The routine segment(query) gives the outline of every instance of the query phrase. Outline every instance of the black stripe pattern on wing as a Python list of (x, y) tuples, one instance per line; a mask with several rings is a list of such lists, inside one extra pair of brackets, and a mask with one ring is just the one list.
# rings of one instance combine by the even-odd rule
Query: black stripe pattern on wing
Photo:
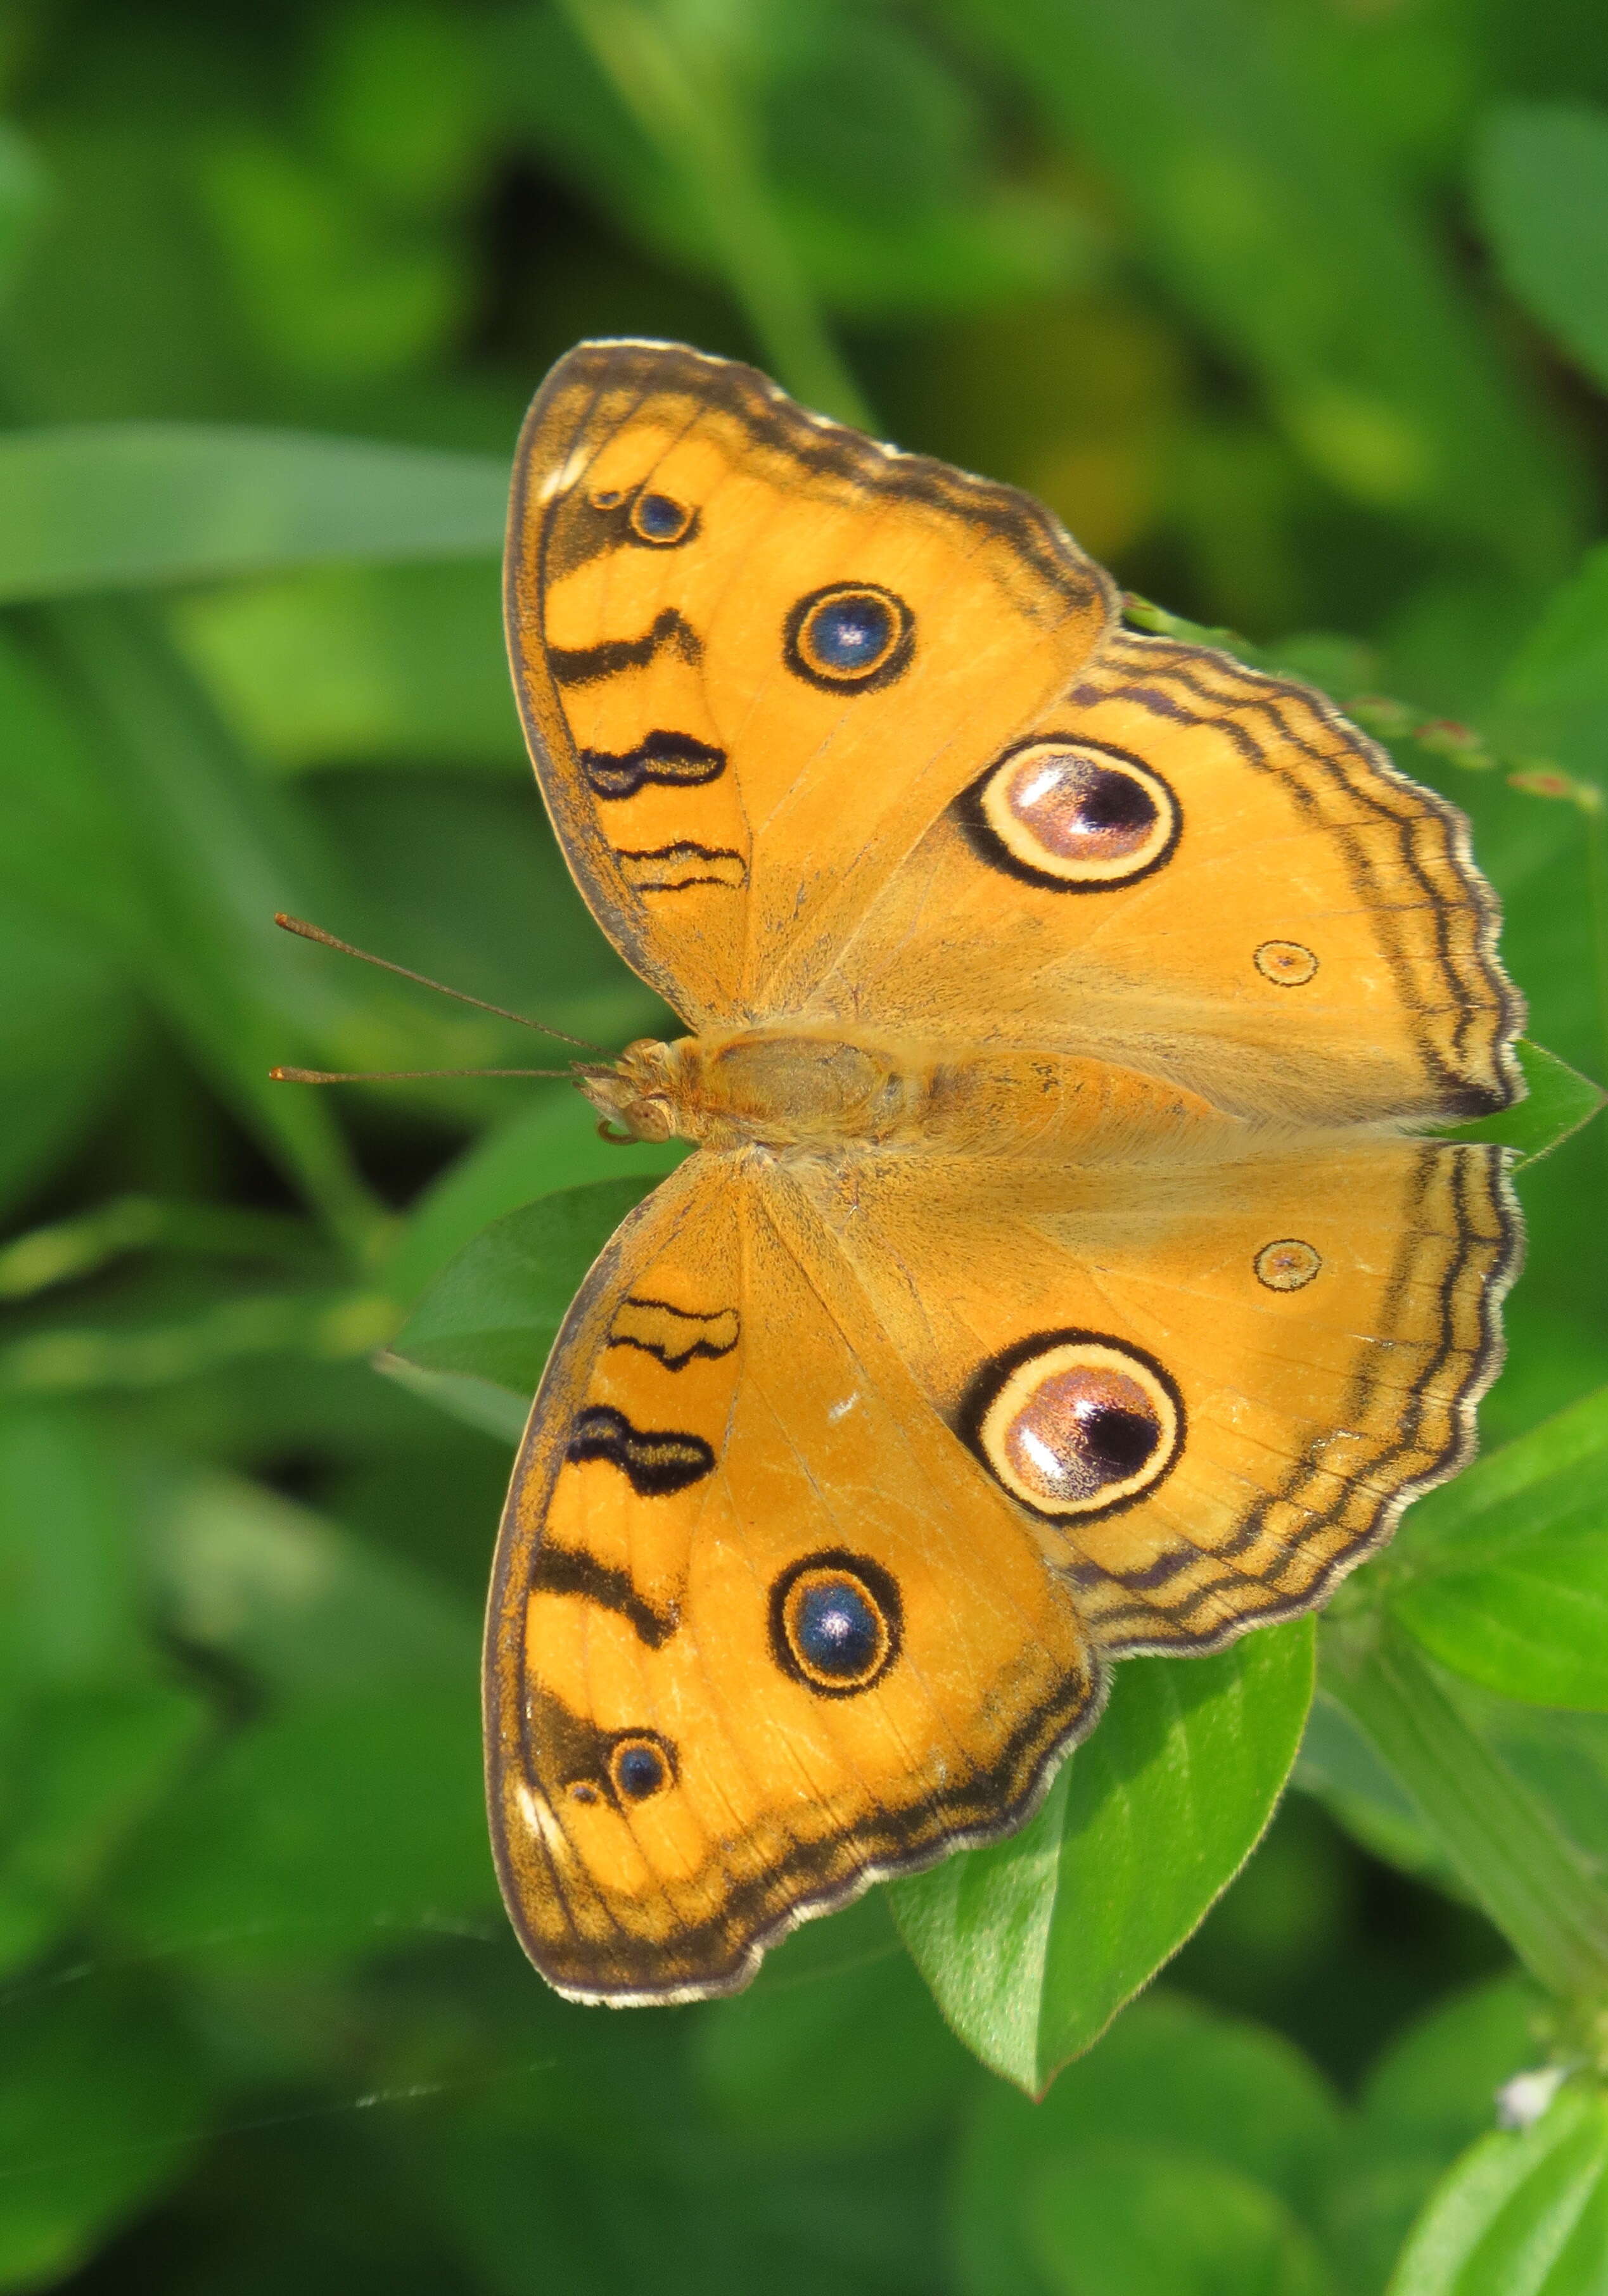
[(627, 669), (644, 667), (662, 652), (673, 652), (688, 664), (697, 665), (701, 660), (702, 649), (701, 638), (675, 607), (661, 610), (647, 632), (638, 638), (603, 640), (590, 646), (576, 648), (549, 646), (547, 659), (554, 679), (560, 687), (583, 686), (599, 683)]
[(678, 1431), (639, 1430), (613, 1406), (591, 1406), (580, 1412), (575, 1422), (565, 1456), (571, 1464), (604, 1460), (624, 1473), (638, 1496), (668, 1495), (690, 1487), (711, 1472), (716, 1460), (710, 1446), (701, 1437)]
[(726, 750), (683, 732), (663, 728), (652, 730), (630, 750), (619, 752), (582, 749), (579, 762), (593, 792), (603, 801), (633, 797), (648, 783), (671, 786), (697, 786), (714, 781), (725, 771), (727, 761)]
[(735, 1309), (725, 1308), (703, 1314), (687, 1312), (652, 1297), (628, 1296), (615, 1314), (607, 1343), (611, 1347), (630, 1347), (652, 1356), (666, 1370), (679, 1371), (694, 1358), (718, 1359), (733, 1352), (740, 1335), (740, 1320)]
[(545, 1541), (538, 1553), (530, 1581), (534, 1591), (574, 1596), (618, 1613), (630, 1624), (639, 1639), (650, 1649), (660, 1648), (676, 1631), (680, 1617), (674, 1604), (660, 1611), (640, 1594), (626, 1570), (603, 1563), (587, 1551)]

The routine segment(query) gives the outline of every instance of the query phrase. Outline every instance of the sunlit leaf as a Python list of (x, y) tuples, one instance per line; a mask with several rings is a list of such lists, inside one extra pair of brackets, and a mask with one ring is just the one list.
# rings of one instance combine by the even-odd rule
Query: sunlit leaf
[(896, 1885), (891, 1894), (901, 1932), (953, 2027), (985, 2062), (1033, 2095), (1043, 2092), (1061, 2065), (1091, 2046), (1120, 2008), (1191, 1933), (1261, 1835), (1294, 1759), (1311, 1696), (1314, 1645), (1308, 1620), (1259, 1631), (1216, 1656), (1186, 1661), (1145, 1657), (1118, 1667), (1108, 1711), (1062, 1770), (1037, 1818), (1003, 1843), (951, 1858), (929, 1874)]

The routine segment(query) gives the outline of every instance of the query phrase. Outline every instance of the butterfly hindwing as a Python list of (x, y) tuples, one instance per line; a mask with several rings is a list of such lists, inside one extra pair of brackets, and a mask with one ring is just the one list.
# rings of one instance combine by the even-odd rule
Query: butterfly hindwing
[(843, 1901), (875, 1875), (907, 1869), (1018, 1822), (1047, 1777), (1055, 1753), (1094, 1718), (1100, 1682), (1069, 1590), (1027, 1529), (933, 1414), (808, 1212), (787, 1209), (788, 1185), (693, 1164), (665, 1184), (610, 1246), (568, 1320), (536, 1406), (510, 1493), (488, 1623), (488, 1710), (492, 1825), (506, 1893), (533, 1959), (559, 1988), (589, 1999), (660, 2000), (729, 1990), (751, 1976), (762, 1946), (799, 1916)]
[(1023, 1166), (931, 1156), (897, 1173), (816, 1174), (811, 1198), (925, 1396), (1023, 1516), (1050, 1536), (1091, 1635), (1104, 1651), (1211, 1649), (1252, 1625), (1308, 1609), (1387, 1535), (1408, 1498), (1455, 1472), (1472, 1450), (1473, 1408), (1500, 1363), (1499, 1303), (1518, 1259), (1519, 1218), (1500, 1147), (1364, 1137), (1263, 1151), (1245, 1160), (1179, 1163), (1162, 1148), (1147, 1160)]

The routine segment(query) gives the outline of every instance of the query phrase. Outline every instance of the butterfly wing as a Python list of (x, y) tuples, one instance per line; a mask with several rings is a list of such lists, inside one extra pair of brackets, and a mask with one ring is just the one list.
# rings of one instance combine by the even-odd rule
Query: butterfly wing
[(857, 923), (829, 967), (775, 987), (820, 1017), (854, 1012), (916, 1038), (948, 1034), (964, 1011), (982, 1039), (1107, 1056), (1193, 1088), (1230, 1112), (1309, 1122), (1470, 1117), (1505, 1105), (1522, 1089), (1511, 1049), (1522, 1009), (1496, 956), (1497, 906), (1470, 857), (1465, 821), (1454, 807), (1397, 773), (1386, 756), (1309, 689), (1258, 674), (1213, 651), (1115, 630), (1027, 737), (1004, 750), (942, 814)]
[(1108, 580), (1028, 496), (890, 450), (801, 410), (754, 370), (668, 344), (585, 344), (557, 365), (531, 407), (517, 451), (506, 561), (506, 616), (514, 681), (541, 787), (569, 861), (599, 921), (628, 960), (695, 1027), (766, 1014), (765, 985), (782, 962), (822, 955), (978, 766), (1029, 725), (1088, 659), (1113, 610)]
[(1473, 1410), (1500, 1363), (1499, 1303), (1516, 1265), (1521, 1232), (1502, 1148), (1368, 1136), (1230, 1161), (1140, 1160), (1079, 1166), (919, 1157), (810, 1175), (812, 1204), (923, 1395), (989, 1481), (1052, 1544), (1091, 1636), (1104, 1652), (1208, 1650), (1255, 1625), (1309, 1609), (1388, 1535), (1408, 1499), (1456, 1471), (1473, 1449)]
[(754, 371), (669, 345), (591, 344), (561, 361), (531, 409), (518, 454), (507, 566), (508, 624), (516, 684), (544, 793), (578, 882), (615, 945), (693, 1025), (793, 1018), (952, 1041), (962, 1021), (978, 1040), (1113, 1056), (1194, 1088), (1232, 1111), (1325, 1122), (1382, 1115), (1454, 1118), (1506, 1105), (1522, 1088), (1510, 1048), (1521, 1006), (1495, 955), (1497, 914), (1455, 808), (1408, 782), (1317, 694), (1208, 651), (1116, 628), (1109, 582), (1030, 500), (806, 414)]
[(531, 1958), (561, 1991), (613, 2003), (690, 1998), (734, 1989), (751, 1976), (764, 1946), (794, 1920), (844, 1901), (876, 1875), (908, 1869), (1021, 1822), (1063, 1747), (1095, 1718), (1100, 1679), (1066, 1583), (1048, 1564), (1040, 1538), (934, 1414), (808, 1206), (784, 1178), (695, 1156), (633, 1216), (595, 1266), (561, 1333), (516, 1466), (496, 1567), (488, 1628), (487, 1735), (492, 1832), (507, 1902)]

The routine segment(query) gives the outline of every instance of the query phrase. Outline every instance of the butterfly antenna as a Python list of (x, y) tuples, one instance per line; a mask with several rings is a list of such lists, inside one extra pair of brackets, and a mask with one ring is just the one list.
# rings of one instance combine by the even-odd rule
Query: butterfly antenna
[[(528, 1029), (611, 1060), (608, 1048), (551, 1027), (438, 981), (411, 969), (364, 950), (306, 921), (283, 913), (275, 913), (275, 922), (285, 931), (376, 966), (459, 1001)], [(476, 1073), (510, 1075), (564, 1074), (568, 1071), (505, 1070), (447, 1070), (428, 1073), (451, 1075)], [(349, 1080), (345, 1078), (316, 1078), (313, 1072), (275, 1070), (274, 1074), (287, 1080)], [(413, 1076), (427, 1072), (398, 1072)]]
[(390, 1081), (447, 1078), (572, 1078), (578, 1070), (570, 1069), (473, 1068), (407, 1071), (330, 1072), (291, 1067), (275, 1067), (268, 1071), (270, 1080), (321, 1085), (341, 1084), (360, 1081)]

